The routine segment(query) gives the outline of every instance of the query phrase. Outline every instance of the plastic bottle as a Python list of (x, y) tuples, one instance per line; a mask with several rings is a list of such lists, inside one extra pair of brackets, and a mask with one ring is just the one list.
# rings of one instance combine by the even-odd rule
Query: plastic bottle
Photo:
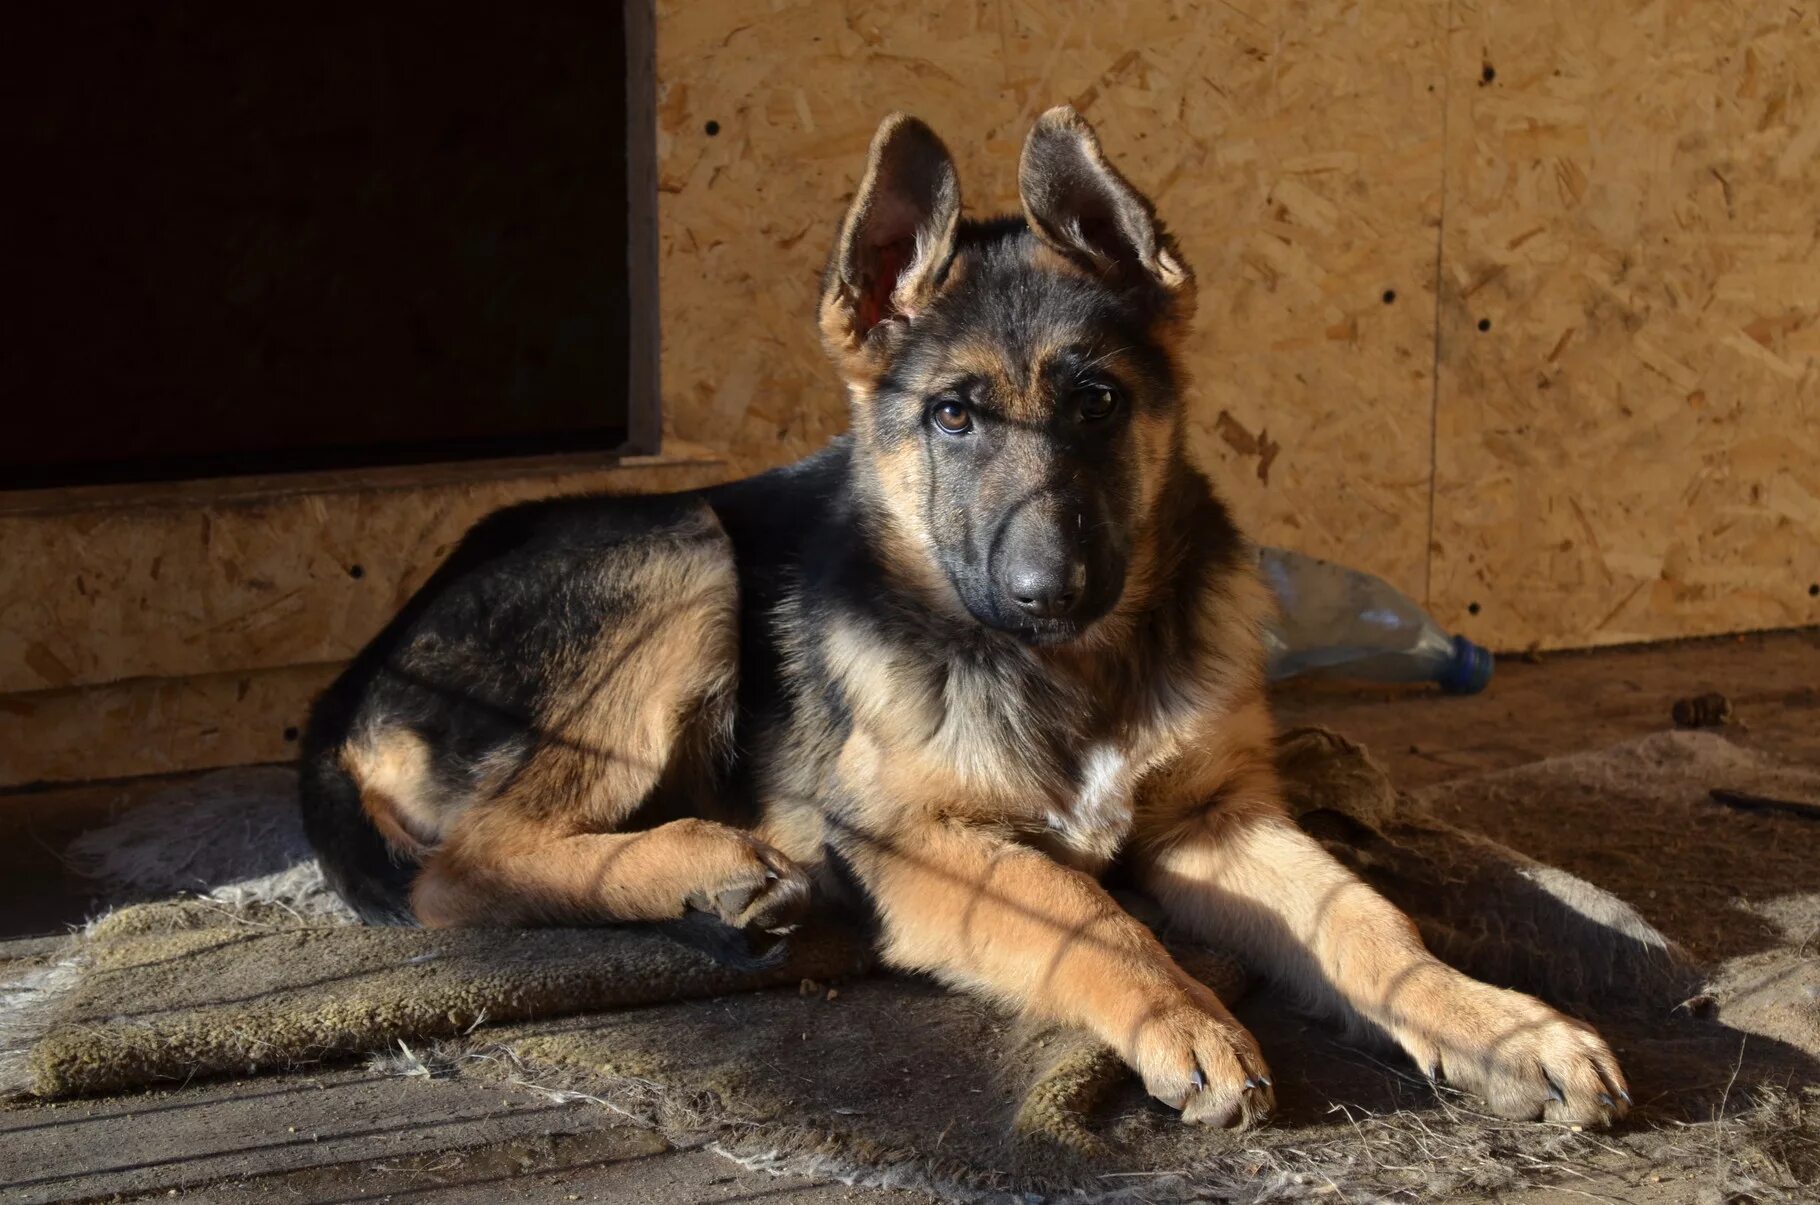
[(1493, 654), (1465, 638), (1447, 634), (1415, 602), (1379, 578), (1296, 552), (1266, 547), (1259, 550), (1261, 572), (1278, 598), (1281, 614), (1267, 636), (1270, 678), (1282, 679), (1313, 671), (1344, 677), (1397, 682), (1434, 681), (1449, 693), (1470, 694), (1480, 692), (1493, 676)]

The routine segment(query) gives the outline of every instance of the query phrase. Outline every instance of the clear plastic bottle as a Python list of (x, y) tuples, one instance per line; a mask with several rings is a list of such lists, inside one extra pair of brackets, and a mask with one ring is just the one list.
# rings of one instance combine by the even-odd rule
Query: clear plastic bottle
[(1278, 598), (1281, 614), (1267, 637), (1270, 678), (1279, 680), (1315, 670), (1336, 676), (1398, 682), (1434, 681), (1449, 693), (1472, 694), (1484, 689), (1493, 674), (1493, 654), (1463, 637), (1448, 635), (1412, 600), (1377, 577), (1299, 553), (1268, 547), (1259, 550), (1261, 572)]

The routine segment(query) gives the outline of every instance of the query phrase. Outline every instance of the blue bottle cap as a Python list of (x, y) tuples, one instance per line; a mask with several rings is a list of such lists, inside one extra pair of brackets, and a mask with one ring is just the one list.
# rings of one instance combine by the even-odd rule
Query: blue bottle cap
[(1478, 693), (1486, 687), (1493, 674), (1494, 658), (1490, 651), (1457, 634), (1453, 639), (1453, 660), (1440, 680), (1441, 687), (1448, 693), (1465, 695)]

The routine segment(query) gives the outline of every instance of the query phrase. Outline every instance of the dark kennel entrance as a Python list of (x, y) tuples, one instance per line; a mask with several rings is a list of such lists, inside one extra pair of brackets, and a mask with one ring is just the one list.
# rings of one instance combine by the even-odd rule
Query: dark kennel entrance
[(651, 25), (648, 5), (258, 5), (205, 0), (175, 6), (150, 3), (28, 7), (15, 16), (13, 70), (0, 135), (8, 165), (9, 354), (0, 368), (7, 437), (0, 440), (0, 488), (178, 478), (587, 450), (655, 451), (654, 308)]

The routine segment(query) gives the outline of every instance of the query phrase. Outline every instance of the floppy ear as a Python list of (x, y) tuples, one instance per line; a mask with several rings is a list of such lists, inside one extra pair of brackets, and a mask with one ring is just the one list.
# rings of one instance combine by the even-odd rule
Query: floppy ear
[(1019, 167), (1019, 195), (1030, 227), (1043, 241), (1067, 257), (1099, 273), (1114, 276), (1142, 272), (1171, 295), (1184, 301), (1192, 297), (1192, 274), (1155, 217), (1154, 207), (1108, 162), (1090, 125), (1068, 105), (1049, 109), (1038, 120), (1024, 144)]
[(898, 112), (884, 118), (872, 140), (866, 173), (845, 217), (824, 279), (820, 323), (827, 347), (845, 372), (856, 373), (868, 355), (868, 338), (882, 323), (911, 319), (933, 294), (937, 278), (951, 254), (961, 206), (958, 180), (949, 152), (927, 124)]

